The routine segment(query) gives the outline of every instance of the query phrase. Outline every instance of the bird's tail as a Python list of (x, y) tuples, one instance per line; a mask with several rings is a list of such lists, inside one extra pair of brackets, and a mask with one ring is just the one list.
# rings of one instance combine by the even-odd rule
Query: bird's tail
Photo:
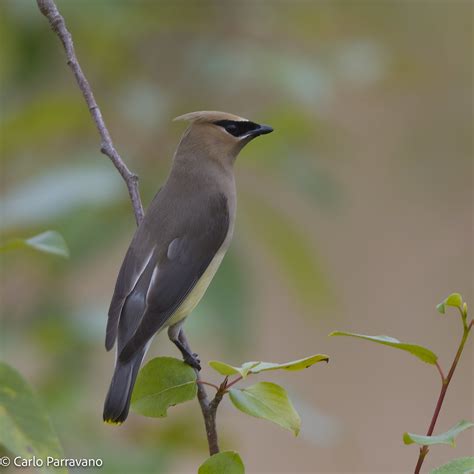
[(104, 405), (103, 418), (105, 422), (113, 424), (120, 424), (127, 418), (129, 410), (131, 396), (138, 372), (146, 351), (141, 350), (126, 362), (122, 362), (117, 358), (116, 364), (113, 376)]

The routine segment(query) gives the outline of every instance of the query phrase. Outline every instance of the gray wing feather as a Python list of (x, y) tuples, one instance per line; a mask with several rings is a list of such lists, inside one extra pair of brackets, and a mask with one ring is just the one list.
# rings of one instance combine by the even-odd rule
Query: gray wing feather
[(139, 278), (135, 286), (125, 298), (118, 323), (118, 352), (120, 360), (125, 362), (141, 349), (166, 322), (190, 292), (207, 268), (227, 236), (229, 225), (229, 215), (226, 197), (222, 194), (218, 194), (210, 199), (206, 209), (202, 209), (187, 222), (182, 235), (171, 240), (162, 254), (153, 256)]
[[(118, 275), (111, 303), (109, 308), (105, 344), (106, 350), (110, 350), (114, 345), (117, 338), (118, 324), (127, 298), (135, 288), (142, 274), (153, 256), (154, 250), (154, 244), (149, 237), (148, 239), (143, 220), (135, 234), (126, 254)], [(157, 201), (160, 196), (161, 189), (159, 189), (155, 197), (153, 202)], [(141, 245), (135, 245), (133, 244), (140, 239)]]
[(147, 256), (138, 255), (136, 249), (131, 245), (128, 250), (125, 258), (120, 269), (111, 303), (109, 308), (105, 344), (106, 350), (110, 350), (114, 345), (117, 335), (118, 324), (126, 299), (134, 290), (139, 280), (153, 256), (153, 249), (150, 250)]

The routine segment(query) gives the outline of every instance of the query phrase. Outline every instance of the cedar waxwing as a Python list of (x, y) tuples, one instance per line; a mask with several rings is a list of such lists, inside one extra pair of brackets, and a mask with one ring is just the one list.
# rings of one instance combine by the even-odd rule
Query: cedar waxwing
[(108, 315), (105, 346), (108, 351), (117, 343), (115, 370), (105, 402), (103, 416), (105, 422), (120, 423), (127, 419), (132, 391), (141, 363), (155, 334), (167, 327), (170, 339), (182, 353), (185, 362), (199, 370), (200, 366), (196, 355), (188, 352), (179, 337), (183, 322), (200, 301), (216, 272), (229, 246), (233, 232), (236, 208), (236, 196), (233, 165), (240, 150), (255, 137), (272, 132), (272, 127), (255, 123), (235, 115), (221, 112), (202, 111), (187, 114), (174, 119), (189, 121), (189, 126), (182, 137), (174, 156), (170, 173), (164, 185), (155, 196), (133, 238), (119, 272)]

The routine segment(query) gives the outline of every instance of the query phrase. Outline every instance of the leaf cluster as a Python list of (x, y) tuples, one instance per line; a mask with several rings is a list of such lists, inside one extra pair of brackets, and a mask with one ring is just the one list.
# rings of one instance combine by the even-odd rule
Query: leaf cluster
[[(208, 365), (225, 378), (219, 386), (208, 382), (204, 382), (215, 387), (220, 396), (228, 395), (234, 407), (245, 414), (272, 422), (290, 431), (297, 437), (300, 430), (301, 420), (286, 390), (276, 383), (265, 381), (237, 389), (236, 384), (245, 380), (249, 376), (277, 370), (294, 371), (304, 370), (319, 362), (328, 362), (328, 355), (318, 354), (309, 357), (284, 363), (276, 363), (257, 361), (247, 362), (238, 367), (219, 361), (211, 361)], [(134, 411), (148, 417), (166, 417), (168, 408), (195, 398), (197, 393), (197, 384), (203, 382), (197, 379), (196, 371), (180, 360), (169, 357), (157, 357), (148, 362), (139, 373), (131, 399), (131, 406)], [(229, 451), (211, 456), (199, 469), (200, 474), (220, 473), (224, 472), (233, 474), (243, 473), (244, 469), (242, 461), (237, 453)]]

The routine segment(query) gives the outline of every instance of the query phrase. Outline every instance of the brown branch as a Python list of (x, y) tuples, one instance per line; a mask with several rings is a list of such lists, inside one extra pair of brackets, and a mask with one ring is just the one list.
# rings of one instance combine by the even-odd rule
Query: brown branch
[[(72, 37), (66, 26), (65, 21), (53, 0), (36, 0), (41, 13), (48, 19), (51, 27), (61, 41), (65, 50), (68, 64), (72, 70), (78, 85), (81, 90), (101, 139), (101, 152), (108, 156), (126, 183), (132, 204), (137, 226), (142, 221), (144, 214), (138, 187), (138, 177), (130, 171), (115, 148), (108, 130), (103, 119), (100, 109), (96, 102), (90, 85), (82, 70), (75, 53)], [(210, 455), (215, 454), (219, 452), (216, 424), (216, 411), (224, 395), (226, 381), (219, 388), (214, 399), (209, 402), (206, 390), (201, 382), (199, 373), (197, 370), (197, 382), (198, 398), (205, 423)], [(181, 331), (181, 336), (186, 347), (192, 353), (183, 331)]]
[[(198, 398), (205, 424), (207, 438), (208, 442), (209, 452), (211, 456), (214, 454), (219, 453), (218, 438), (216, 424), (216, 419), (217, 409), (225, 393), (226, 387), (227, 377), (218, 389), (213, 400), (209, 401), (206, 391), (201, 380), (199, 371), (195, 369), (197, 380), (197, 384)], [(181, 341), (190, 354), (194, 353), (193, 352), (183, 331), (181, 331), (180, 336)]]
[(110, 158), (116, 168), (124, 180), (128, 189), (134, 212), (137, 225), (139, 225), (144, 215), (143, 209), (138, 188), (138, 177), (130, 171), (115, 148), (108, 130), (103, 119), (101, 111), (96, 102), (90, 85), (82, 70), (75, 53), (72, 37), (67, 28), (64, 20), (53, 0), (37, 0), (38, 6), (41, 12), (48, 20), (52, 29), (57, 35), (61, 41), (65, 50), (68, 64), (72, 70), (78, 85), (83, 95), (88, 107), (93, 120), (100, 135), (101, 139), (101, 152)]

